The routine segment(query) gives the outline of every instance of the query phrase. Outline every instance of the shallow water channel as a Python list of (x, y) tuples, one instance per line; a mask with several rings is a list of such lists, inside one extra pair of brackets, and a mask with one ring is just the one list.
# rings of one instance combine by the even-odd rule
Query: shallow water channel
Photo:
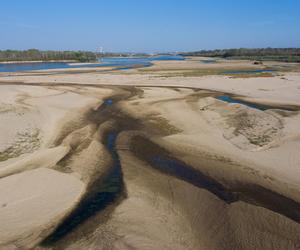
[(236, 104), (242, 104), (251, 108), (252, 108), (264, 111), (270, 109), (279, 109), (287, 111), (296, 111), (300, 109), (300, 108), (294, 105), (270, 105), (257, 103), (253, 102), (246, 101), (239, 99), (233, 97), (235, 96), (223, 94), (225, 95), (220, 95), (216, 97), (216, 99), (221, 100), (225, 102)]

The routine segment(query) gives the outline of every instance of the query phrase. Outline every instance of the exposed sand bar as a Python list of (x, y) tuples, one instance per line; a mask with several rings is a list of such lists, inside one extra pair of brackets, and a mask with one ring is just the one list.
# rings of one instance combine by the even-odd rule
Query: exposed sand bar
[[(123, 71), (75, 73), (67, 70), (45, 75), (33, 72), (22, 75), (0, 76), (2, 98), (0, 118), (12, 129), (0, 135), (6, 143), (1, 144), (5, 157), (0, 164), (0, 186), (15, 190), (12, 194), (0, 191), (1, 195), (7, 204), (0, 208), (0, 218), (9, 218), (0, 230), (3, 234), (2, 246), (44, 249), (261, 249), (298, 249), (300, 229), (299, 223), (300, 189), (299, 155), (300, 143), (300, 113), (297, 108), (293, 111), (274, 109), (261, 110), (242, 104), (234, 104), (215, 99), (219, 94), (228, 93), (248, 101), (278, 105), (300, 105), (300, 75), (294, 71), (273, 77), (233, 78), (221, 76), (187, 77), (165, 77), (137, 70)], [(184, 68), (199, 67), (196, 61), (166, 63), (159, 68), (160, 62), (156, 63), (155, 69)], [(33, 134), (18, 136), (24, 127), (39, 131), (38, 142), (32, 140)], [(232, 62), (225, 67), (252, 67), (250, 62)], [(117, 177), (109, 174), (116, 162), (121, 170)], [(73, 227), (64, 226), (63, 222), (72, 223), (73, 219), (80, 222)], [(19, 151), (25, 145), (34, 145), (27, 152)], [(29, 211), (35, 211), (42, 218), (37, 221)], [(45, 207), (45, 199), (51, 202), (51, 212)], [(57, 197), (53, 194), (58, 188), (62, 191)], [(13, 188), (17, 180), (21, 189)], [(100, 200), (110, 194), (108, 202)], [(9, 235), (5, 234), (5, 228), (10, 228)], [(27, 217), (23, 217), (23, 208)], [(38, 186), (38, 190), (31, 190)]]
[[(297, 249), (299, 242), (298, 236), (299, 232), (299, 204), (293, 200), (299, 201), (299, 187), (296, 181), (290, 181), (292, 176), (274, 175), (273, 171), (267, 170), (266, 166), (273, 166), (274, 162), (261, 164), (252, 154), (259, 155), (256, 151), (252, 151), (251, 161), (246, 157), (248, 149), (239, 149), (239, 145), (258, 147), (260, 146), (238, 140), (232, 143), (222, 136), (222, 131), (215, 128), (216, 123), (208, 123), (205, 117), (210, 118), (219, 109), (229, 112), (231, 107), (224, 103), (213, 99), (204, 92), (198, 94), (201, 102), (210, 102), (210, 109), (197, 114), (197, 99), (191, 102), (190, 97), (194, 90), (146, 87), (140, 96), (136, 95), (119, 103), (112, 104), (108, 117), (115, 120), (117, 129), (120, 125), (125, 131), (118, 136), (117, 147), (121, 162), (126, 194), (125, 198), (95, 215), (91, 220), (83, 221), (81, 225), (62, 239), (47, 244), (43, 247), (54, 247), (70, 249), (90, 248), (95, 249), (100, 246), (104, 249), (121, 249), (127, 247), (141, 249), (157, 248), (162, 249), (213, 249), (222, 247), (224, 249), (272, 249), (276, 247), (280, 249)], [(158, 163), (163, 159), (160, 147), (168, 148), (172, 152), (172, 156), (189, 164), (194, 169), (222, 183), (225, 187), (233, 188), (237, 193), (246, 191), (254, 194), (251, 199), (231, 202), (219, 198), (213, 190), (217, 186), (205, 187), (178, 177), (187, 173), (189, 169), (184, 169), (175, 176), (158, 168), (152, 160), (155, 153), (160, 157)], [(133, 139), (137, 135), (142, 137), (149, 136), (154, 142), (154, 146)], [(286, 206), (286, 210), (292, 209), (295, 216), (279, 212), (279, 204)], [(268, 206), (259, 204), (260, 199), (270, 202)], [(258, 115), (262, 111), (253, 111), (257, 120), (261, 119)], [(272, 191), (281, 199), (273, 200)], [(241, 107), (242, 112), (248, 111), (247, 107)], [(281, 157), (288, 153), (282, 150)], [(290, 205), (284, 201), (289, 197)], [(106, 115), (105, 109), (99, 115)], [(120, 115), (120, 107), (124, 116)], [(291, 178), (287, 183), (286, 177)], [(291, 169), (290, 173), (297, 173)], [(171, 168), (176, 166), (172, 163)], [(168, 120), (162, 118), (167, 116)]]
[[(243, 69), (261, 69), (267, 67), (274, 67), (279, 64), (285, 65), (284, 63), (272, 62), (257, 66), (250, 62), (246, 61), (226, 61), (214, 64), (201, 64), (199, 60), (185, 61), (155, 61), (153, 66), (142, 69), (144, 71), (133, 69), (126, 72), (122, 71), (102, 72), (103, 68), (94, 69), (90, 72), (91, 69), (85, 69), (87, 74), (79, 74), (75, 77), (72, 71), (76, 72), (77, 69), (55, 70), (61, 74), (52, 75), (53, 70), (43, 71), (44, 73), (51, 72), (51, 75), (39, 75), (40, 72), (32, 73), (25, 73), (18, 77), (19, 73), (12, 73), (8, 76), (4, 73), (0, 73), (0, 82), (16, 82), (20, 81), (26, 83), (37, 83), (41, 82), (90, 84), (113, 85), (155, 86), (168, 86), (197, 88), (214, 90), (231, 93), (257, 99), (263, 102), (288, 104), (295, 105), (300, 105), (300, 92), (299, 73), (294, 70), (300, 69), (300, 65), (293, 66), (294, 71), (286, 71), (282, 72), (279, 69), (274, 77), (232, 78), (220, 75), (214, 75), (198, 77), (180, 77), (172, 74), (176, 68), (179, 70), (194, 68), (197, 70), (216, 69), (226, 70), (227, 68), (236, 70)], [(166, 70), (171, 72), (170, 76), (166, 77), (159, 72)]]
[(46, 228), (55, 225), (56, 221), (60, 219), (72, 208), (74, 204), (80, 197), (84, 189), (83, 183), (75, 177), (52, 170), (44, 168), (28, 171), (1, 179), (0, 184), (0, 191), (1, 209), (0, 218), (1, 222), (0, 235), (1, 240), (0, 245), (10, 243), (17, 248), (26, 245), (28, 246), (36, 244), (40, 236)]
[(65, 217), (82, 197), (87, 186), (84, 177), (79, 174), (72, 175), (53, 170), (64, 157), (70, 153), (75, 142), (71, 136), (60, 145), (56, 146), (54, 143), (68, 121), (72, 120), (74, 126), (73, 117), (80, 123), (79, 116), (92, 106), (101, 104), (101, 97), (110, 94), (111, 90), (107, 89), (97, 89), (81, 90), (71, 89), (66, 86), (61, 88), (32, 86), (17, 86), (7, 85), (1, 87), (1, 99), (0, 108), (1, 130), (0, 134), (1, 140), (0, 146), (1, 150), (0, 174), (1, 192), (0, 196), (1, 204), (0, 214), (1, 220), (1, 247), (8, 247), (7, 243), (13, 248), (30, 247), (36, 244), (55, 227), (59, 224), (61, 219)]

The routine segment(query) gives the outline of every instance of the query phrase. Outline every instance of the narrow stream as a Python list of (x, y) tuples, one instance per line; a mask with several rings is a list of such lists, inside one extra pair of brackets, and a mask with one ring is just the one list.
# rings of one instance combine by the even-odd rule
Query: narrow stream
[(255, 69), (251, 70), (226, 70), (222, 72), (222, 74), (226, 74), (233, 75), (238, 74), (236, 75), (243, 74), (251, 74), (249, 75), (253, 74), (268, 73), (273, 73), (276, 71), (273, 69)]
[(272, 108), (272, 107), (249, 102), (236, 99), (228, 95), (219, 95), (221, 96), (217, 96), (216, 99), (221, 100), (225, 102), (231, 103), (242, 104), (252, 108), (264, 111), (268, 109)]
[(253, 205), (263, 207), (272, 211), (283, 215), (299, 223), (300, 223), (300, 204), (293, 200), (271, 190), (255, 184), (235, 183), (234, 186), (225, 186), (216, 180), (202, 173), (200, 170), (196, 169), (173, 157), (169, 152), (155, 144), (149, 140), (140, 136), (136, 136), (133, 140), (131, 146), (133, 151), (138, 158), (147, 162), (152, 167), (166, 174), (172, 175), (197, 187), (205, 189), (213, 194), (228, 204), (238, 201), (242, 201)]
[(207, 190), (226, 202), (229, 203), (236, 201), (238, 199), (234, 193), (228, 191), (224, 186), (213, 179), (205, 175), (198, 171), (196, 171), (182, 162), (171, 158), (165, 155), (154, 155), (151, 159), (151, 165), (171, 175), (175, 176), (180, 179), (184, 180), (196, 186)]
[(225, 202), (230, 203), (238, 200), (237, 195), (229, 190), (220, 183), (190, 166), (186, 164), (178, 159), (174, 158), (171, 154), (164, 149), (155, 144), (149, 140), (141, 136), (137, 136), (132, 139), (131, 149), (137, 157), (151, 165), (154, 168), (166, 174), (171, 175), (177, 178), (185, 181), (197, 187), (205, 189), (212, 193), (218, 197)]
[(300, 109), (300, 108), (295, 105), (269, 105), (256, 103), (242, 100), (235, 98), (231, 95), (220, 95), (216, 97), (216, 99), (221, 100), (225, 102), (230, 103), (242, 104), (248, 106), (248, 107), (264, 111), (270, 109), (279, 109), (287, 111), (296, 111)]
[(201, 63), (208, 64), (212, 64), (217, 63), (217, 60), (213, 59), (208, 59), (204, 60), (201, 60)]

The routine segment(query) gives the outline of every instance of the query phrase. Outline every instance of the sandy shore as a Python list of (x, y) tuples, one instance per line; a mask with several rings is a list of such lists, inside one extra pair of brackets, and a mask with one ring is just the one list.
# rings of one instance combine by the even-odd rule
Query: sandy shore
[[(24, 248), (49, 249), (297, 249), (300, 245), (300, 176), (299, 167), (300, 131), (300, 74), (295, 70), (278, 72), (271, 76), (232, 77), (221, 75), (179, 76), (178, 71), (192, 70), (255, 69), (277, 65), (274, 61), (262, 66), (245, 61), (219, 61), (213, 64), (199, 63), (200, 57), (184, 61), (156, 62), (153, 67), (123, 71), (95, 69), (84, 72), (65, 70), (20, 73), (0, 73), (1, 102), (0, 107), (0, 143), (0, 198), (2, 205), (0, 212), (1, 221), (6, 221), (0, 225), (0, 246), (12, 249)], [(217, 97), (229, 95), (246, 103), (229, 103)], [(262, 109), (247, 106), (247, 102), (275, 106)]]

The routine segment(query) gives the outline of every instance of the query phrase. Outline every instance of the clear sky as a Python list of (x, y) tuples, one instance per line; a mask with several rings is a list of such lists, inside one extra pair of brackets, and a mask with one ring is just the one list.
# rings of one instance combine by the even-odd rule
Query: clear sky
[(244, 47), (300, 47), (300, 0), (294, 0), (0, 0), (0, 49), (25, 49), (32, 48), (58, 50), (95, 50), (102, 45), (105, 51), (126, 51), (147, 52), (170, 51), (190, 51), (204, 49)]

